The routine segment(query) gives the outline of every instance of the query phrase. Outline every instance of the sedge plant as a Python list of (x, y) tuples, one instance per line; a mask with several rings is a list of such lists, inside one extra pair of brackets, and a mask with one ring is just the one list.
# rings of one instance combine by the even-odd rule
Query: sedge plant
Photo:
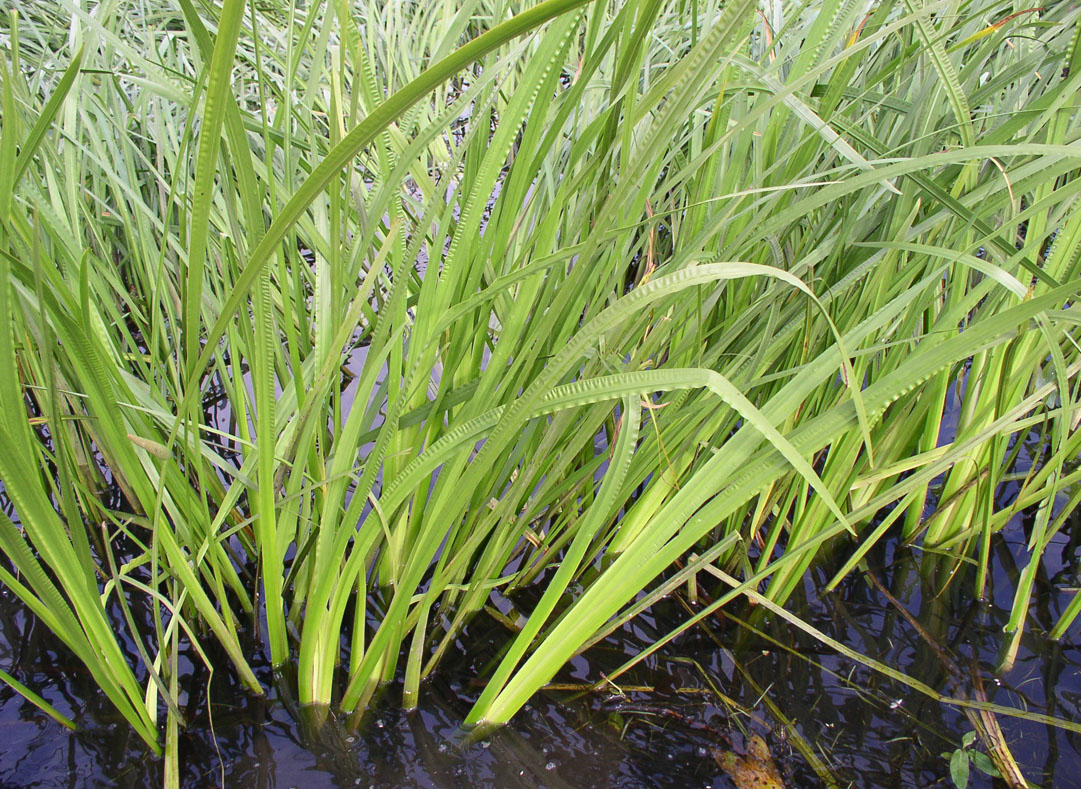
[[(174, 755), (185, 711), (177, 684), (177, 655), (213, 639), (250, 692), (263, 692), (245, 649), (256, 638), (274, 666), (295, 662), (300, 702), (362, 711), (381, 687), (399, 677), (409, 706), (472, 615), (530, 585), (544, 586), (491, 673), (468, 722), (504, 723), (573, 656), (637, 613), (692, 552), (741, 589), (782, 605), (821, 556), (840, 557), (837, 584), (889, 532), (923, 545), (945, 584), (962, 556), (976, 561), (973, 596), (985, 594), (990, 540), (1021, 507), (1039, 513), (1010, 628), (1020, 633), (1042, 549), (1067, 520), (1051, 503), (1077, 486), (1081, 190), (1079, 9), (1063, 3), (1039, 11), (986, 2), (584, 2), (271, 3), (107, 0), (93, 9), (67, 1), (25, 4), (4, 20), (0, 154), (0, 314), (4, 315), (0, 477), (13, 511), (0, 521), (4, 582), (70, 647), (145, 741)], [(1047, 450), (1007, 509), (994, 500), (1021, 435), (1043, 429)], [(153, 612), (148, 627), (130, 615), (136, 597)], [(962, 402), (955, 427), (942, 421), (951, 396)], [(1079, 596), (1057, 626), (1060, 636), (1081, 610)]]

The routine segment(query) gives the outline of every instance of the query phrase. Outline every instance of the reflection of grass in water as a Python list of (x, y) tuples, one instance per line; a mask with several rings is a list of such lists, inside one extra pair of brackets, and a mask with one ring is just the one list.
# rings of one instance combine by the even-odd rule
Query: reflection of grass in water
[[(743, 756), (746, 735), (759, 732), (790, 785), (813, 785), (815, 760), (827, 766), (842, 784), (854, 779), (866, 786), (931, 782), (948, 776), (948, 753), (956, 748), (967, 725), (959, 709), (924, 698), (841, 655), (773, 616), (750, 625), (743, 617), (759, 609), (727, 605), (722, 616), (708, 618), (619, 676), (619, 666), (699, 608), (690, 602), (690, 590), (685, 586), (597, 645), (556, 677), (507, 728), (492, 732), (490, 744), (460, 742), (454, 730), (484, 685), (483, 668), (505, 642), (507, 624), (481, 616), (473, 620), (420, 698), (420, 714), (399, 715), (401, 676), (357, 727), (345, 716), (305, 710), (296, 703), (296, 663), (274, 678), (266, 665), (254, 668), (272, 697), (265, 701), (247, 698), (229, 672), (215, 672), (212, 683), (190, 649), (181, 653), (181, 703), (190, 723), (181, 733), (182, 783), (220, 772), (217, 746), (226, 768), (225, 786), (261, 778), (285, 780), (290, 770), (305, 769), (351, 783), (358, 776), (384, 784), (453, 783), (455, 773), (486, 774), (498, 765), (512, 787), (519, 770), (541, 780), (573, 776), (578, 784), (612, 782), (617, 774), (634, 786), (663, 779), (695, 783), (721, 774), (708, 749), (718, 747)], [(789, 601), (793, 611), (831, 636), (958, 698), (968, 691), (949, 688), (934, 657), (890, 603), (855, 574), (830, 596)], [(79, 774), (111, 776), (133, 768), (137, 742), (123, 748), (89, 677), (52, 670), (58, 645), (37, 627), (37, 647), (19, 649), (20, 675), (49, 698), (77, 711), (80, 731), (70, 744)], [(903, 557), (883, 568), (888, 553), (871, 558), (873, 570), (897, 594), (914, 593), (906, 603), (930, 627), (945, 627), (941, 637), (965, 667), (970, 654), (990, 673), (1009, 608), (972, 605), (956, 584), (929, 609), (920, 601), (911, 560)], [(1046, 712), (1040, 688), (1055, 689), (1057, 715), (1075, 720), (1071, 672), (1081, 658), (1073, 642), (1058, 649), (1039, 635), (1057, 615), (1042, 602), (1033, 606), (1035, 631), (1026, 637), (1019, 668), (986, 685), (994, 702)], [(1070, 775), (1080, 755), (1064, 736), (1054, 757), (1047, 753), (1045, 726), (1015, 718), (1001, 719), (1028, 778), (1042, 785), (1055, 785), (1054, 776)], [(18, 765), (4, 759), (2, 780), (23, 784), (40, 775), (40, 759), (32, 749)], [(27, 745), (44, 755), (57, 749), (55, 726)], [(532, 589), (514, 597), (523, 611), (532, 606), (543, 589)], [(707, 605), (714, 591), (703, 577), (696, 596)], [(1007, 592), (1009, 568), (995, 566), (995, 581)], [(613, 677), (590, 693), (588, 677)], [(138, 770), (154, 775), (161, 763), (152, 761)], [(214, 703), (212, 730), (208, 725), (206, 701)], [(0, 710), (13, 717), (18, 702)], [(18, 634), (5, 618), (3, 633)]]
[[(363, 710), (378, 686), (403, 672), (406, 705), (495, 589), (510, 592), (543, 572), (546, 586), (496, 665), (468, 721), (503, 723), (574, 655), (648, 602), (663, 574), (693, 553), (704, 557), (680, 582), (716, 570), (783, 604), (824, 549), (843, 556), (835, 586), (892, 530), (930, 550), (949, 551), (941, 582), (964, 560), (981, 567), (968, 594), (985, 593), (992, 538), (1018, 508), (1036, 508), (1035, 527), (1008, 629), (1022, 634), (1041, 553), (1067, 522), (1046, 504), (1075, 485), (1077, 347), (1073, 335), (1081, 215), (1076, 209), (1078, 10), (1064, 7), (997, 20), (974, 7), (948, 18), (910, 4), (829, 7), (812, 16), (783, 4), (759, 18), (746, 2), (668, 11), (648, 2), (610, 8), (550, 0), (495, 28), (488, 6), (362, 8), (346, 19), (322, 4), (304, 10), (225, 3), (209, 28), (192, 7), (101, 8), (88, 18), (34, 3), (7, 20), (0, 169), (1, 314), (11, 315), (0, 364), (13, 373), (0, 386), (0, 474), (20, 524), (0, 518), (0, 540), (13, 568), (0, 577), (86, 663), (103, 692), (153, 748), (163, 739), (175, 780), (179, 651), (216, 645), (250, 691), (262, 691), (241, 638), (266, 642), (274, 665), (296, 658), (299, 702)], [(1041, 425), (1049, 447), (1005, 510), (994, 503), (1013, 435)], [(947, 391), (963, 366), (969, 373), (952, 441), (938, 446)], [(205, 380), (220, 386), (233, 421), (223, 431), (200, 408)], [(99, 497), (100, 463), (124, 493), (120, 508)], [(924, 517), (929, 483), (945, 473), (939, 517)], [(361, 346), (354, 392), (343, 398), (341, 368)], [(121, 648), (103, 605), (117, 605), (128, 633)], [(414, 262), (438, 249), (438, 264), (416, 277)], [(1061, 636), (1081, 605), (1069, 605), (1053, 633)]]

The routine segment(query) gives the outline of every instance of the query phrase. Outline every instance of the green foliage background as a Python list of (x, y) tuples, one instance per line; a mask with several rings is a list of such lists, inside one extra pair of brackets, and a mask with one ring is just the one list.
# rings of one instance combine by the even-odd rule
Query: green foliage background
[[(469, 722), (503, 723), (572, 656), (708, 565), (744, 592), (782, 604), (824, 551), (848, 574), (888, 532), (921, 544), (945, 583), (962, 561), (978, 568), (956, 580), (984, 593), (991, 535), (1022, 507), (1039, 511), (1009, 630), (1020, 635), (1041, 551), (1077, 503), (1081, 178), (1081, 55), (1075, 2), (1036, 10), (999, 2), (605, 2), (219, 3), (63, 0), (23, 4), (3, 21), (0, 260), (0, 476), (18, 521), (0, 515), (1, 579), (87, 664), (102, 689), (148, 743), (175, 756), (180, 710), (176, 663), (182, 645), (217, 640), (252, 693), (262, 692), (243, 647), (256, 631), (276, 664), (296, 661), (301, 702), (361, 709), (381, 684), (403, 673), (407, 705), (471, 615), (528, 584), (545, 584), (472, 712)], [(1045, 456), (1022, 476), (1017, 501), (1001, 510), (993, 496), (1030, 430), (1045, 431)], [(942, 423), (950, 387), (964, 390), (955, 431)], [(224, 397), (232, 421), (220, 425), (203, 403), (212, 390)], [(119, 615), (141, 660), (132, 666), (112, 629)], [(1057, 627), (1060, 636), (1081, 609), (1080, 595)], [(151, 627), (135, 622), (134, 601), (151, 610)]]

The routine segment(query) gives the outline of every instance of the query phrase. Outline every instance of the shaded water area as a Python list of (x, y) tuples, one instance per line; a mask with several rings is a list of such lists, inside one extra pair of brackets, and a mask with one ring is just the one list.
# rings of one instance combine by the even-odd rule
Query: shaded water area
[[(751, 733), (763, 736), (787, 786), (826, 786), (812, 767), (815, 758), (843, 785), (871, 787), (949, 786), (949, 756), (972, 728), (958, 707), (926, 697), (836, 652), (791, 625), (738, 605), (688, 631), (597, 692), (574, 691), (610, 672), (683, 621), (696, 606), (680, 591), (579, 658), (506, 726), (475, 742), (457, 727), (477, 695), (486, 665), (507, 637), (505, 627), (483, 613), (469, 626), (434, 678), (423, 686), (419, 710), (402, 712), (398, 687), (391, 687), (359, 722), (319, 717), (296, 707), (287, 677), (274, 677), (264, 662), (259, 670), (270, 693), (262, 699), (243, 693), (222, 662), (212, 678), (194, 661), (181, 671), (182, 705), (190, 723), (181, 733), (182, 785), (255, 787), (458, 786), (735, 786), (716, 760), (726, 752), (743, 753)], [(963, 569), (935, 597), (928, 593), (938, 580), (920, 577), (928, 559), (894, 542), (872, 552), (868, 569), (919, 622), (923, 635), (866, 576), (854, 574), (829, 596), (814, 593), (829, 579), (825, 568), (810, 575), (791, 608), (828, 635), (949, 695), (972, 695), (981, 684), (989, 701), (1018, 710), (1081, 722), (1081, 635), (1075, 627), (1057, 644), (1045, 638), (1078, 583), (1078, 545), (1067, 533), (1081, 534), (1076, 516), (1045, 553), (1027, 629), (1011, 671), (996, 672), (1018, 567), (1026, 561), (1026, 518), (1020, 515), (995, 540), (993, 597), (987, 605), (972, 600), (972, 573)], [(0, 664), (80, 724), (72, 734), (9, 689), (0, 689), (0, 784), (7, 786), (160, 786), (164, 764), (142, 746), (66, 650), (5, 590), (0, 608)], [(1042, 786), (1076, 786), (1081, 770), (1081, 736), (1045, 723), (1001, 714), (996, 717), (1028, 780)], [(952, 654), (968, 679), (953, 684), (930, 641)], [(991, 786), (991, 780), (974, 769), (969, 786)], [(699, 601), (721, 592), (702, 585)]]

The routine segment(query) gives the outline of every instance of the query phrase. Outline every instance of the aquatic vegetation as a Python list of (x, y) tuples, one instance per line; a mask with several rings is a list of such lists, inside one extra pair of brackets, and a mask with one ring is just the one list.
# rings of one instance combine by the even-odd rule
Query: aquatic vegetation
[[(1035, 508), (1036, 524), (1008, 630), (1020, 638), (1040, 554), (1079, 500), (1077, 293), (1081, 291), (1080, 10), (1065, 3), (1043, 10), (974, 3), (676, 4), (551, 0), (522, 9), (484, 2), (412, 4), (99, 3), (91, 13), (68, 1), (25, 4), (5, 19), (0, 157), (0, 369), (0, 477), (13, 511), (0, 517), (1, 579), (72, 649), (142, 738), (176, 757), (179, 643), (215, 644), (253, 694), (263, 691), (249, 663), (251, 643), (265, 645), (274, 666), (295, 661), (300, 702), (362, 712), (382, 684), (403, 675), (407, 705), (473, 614), (497, 606), (516, 628), (468, 722), (504, 723), (575, 654), (698, 573), (729, 585), (706, 612), (744, 595), (780, 607), (823, 553), (846, 556), (835, 585), (892, 529), (937, 558), (937, 585), (950, 583), (960, 561), (979, 565), (972, 596), (984, 594), (990, 537), (1020, 508)], [(1010, 507), (998, 508), (994, 495), (1034, 428), (1047, 434)], [(537, 583), (545, 589), (530, 611), (511, 611), (515, 591)], [(150, 608), (153, 632), (135, 626), (132, 607)], [(1060, 636), (1081, 610), (1081, 593), (1057, 625)], [(108, 617), (117, 611), (129, 627), (120, 644)], [(951, 397), (961, 403), (956, 425), (942, 421)]]

